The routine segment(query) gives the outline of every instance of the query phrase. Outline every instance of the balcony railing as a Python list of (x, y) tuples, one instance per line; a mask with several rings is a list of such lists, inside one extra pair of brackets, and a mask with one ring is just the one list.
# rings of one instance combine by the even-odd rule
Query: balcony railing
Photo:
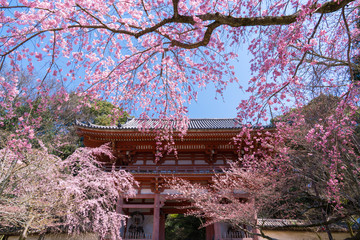
[[(146, 174), (207, 174), (220, 173), (224, 171), (219, 167), (213, 166), (210, 167), (208, 166), (119, 166), (115, 168), (117, 169), (115, 170), (123, 170), (127, 171), (131, 173)], [(109, 171), (111, 170), (111, 166), (105, 166), (105, 170)]]
[(152, 239), (152, 234), (150, 233), (126, 233), (124, 237), (122, 238), (125, 240), (147, 240)]
[(221, 240), (253, 240), (253, 238), (241, 238), (231, 237), (227, 237), (225, 238), (221, 238)]

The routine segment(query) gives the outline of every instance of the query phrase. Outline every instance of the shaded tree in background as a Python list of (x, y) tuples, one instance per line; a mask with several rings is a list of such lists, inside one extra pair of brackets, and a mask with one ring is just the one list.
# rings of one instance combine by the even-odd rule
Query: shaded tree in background
[[(64, 92), (65, 97), (56, 97), (52, 98), (48, 96), (44, 99), (39, 98), (35, 100), (37, 83), (33, 77), (24, 71), (17, 74), (19, 80), (16, 86), (19, 91), (14, 97), (12, 101), (12, 108), (16, 109), (11, 118), (6, 118), (7, 113), (5, 108), (1, 108), (0, 118), (6, 119), (0, 128), (2, 140), (6, 139), (5, 136), (15, 132), (21, 127), (21, 123), (25, 118), (32, 119), (36, 119), (36, 127), (31, 134), (34, 138), (39, 139), (46, 144), (48, 148), (52, 149), (54, 154), (65, 158), (75, 151), (77, 147), (82, 145), (73, 125), (76, 119), (82, 121), (89, 121), (93, 123), (106, 126), (125, 122), (130, 115), (108, 102), (99, 100), (81, 105), (82, 98), (77, 96), (74, 92), (70, 93)], [(50, 93), (54, 93), (62, 88), (61, 84), (54, 79), (50, 79), (46, 81), (46, 91)], [(14, 75), (6, 71), (3, 75), (8, 82)], [(7, 142), (2, 141), (2, 148)], [(37, 146), (36, 141), (31, 142)]]
[(182, 214), (169, 214), (166, 219), (165, 226), (165, 239), (168, 240), (202, 240), (206, 239), (206, 233), (205, 228), (201, 228), (202, 223), (200, 219), (193, 216), (185, 216)]

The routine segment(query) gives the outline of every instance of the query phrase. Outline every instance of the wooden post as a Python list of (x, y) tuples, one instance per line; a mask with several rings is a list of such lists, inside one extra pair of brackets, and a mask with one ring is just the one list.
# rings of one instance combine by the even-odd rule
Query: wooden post
[(117, 201), (116, 208), (116, 212), (119, 213), (123, 214), (123, 199), (120, 195)]
[[(123, 197), (119, 196), (119, 197), (116, 204), (116, 212), (122, 214), (124, 214), (123, 209), (123, 205), (124, 205), (123, 201)], [(120, 236), (123, 237), (125, 236), (126, 232), (126, 224), (127, 220), (126, 222), (125, 220), (121, 222), (121, 226), (119, 226)]]
[(160, 213), (160, 224), (159, 231), (160, 229), (159, 234), (159, 240), (165, 240), (165, 229), (166, 215), (164, 213)]
[(220, 223), (216, 222), (218, 223), (214, 223), (214, 240), (221, 240), (221, 232)]
[(214, 238), (214, 225), (212, 224), (207, 226), (206, 227), (206, 240), (213, 240)]
[[(254, 227), (255, 226), (252, 230), (254, 234), (253, 236), (253, 240), (259, 240), (259, 236), (256, 234), (260, 234), (260, 231), (257, 226), (258, 226), (257, 213), (255, 210), (254, 217), (254, 225), (255, 223)], [(252, 197), (250, 201), (254, 203), (255, 201), (254, 197), (253, 199)]]
[(159, 240), (160, 222), (160, 194), (155, 194), (154, 203), (154, 208), (153, 223), (153, 227), (152, 240)]

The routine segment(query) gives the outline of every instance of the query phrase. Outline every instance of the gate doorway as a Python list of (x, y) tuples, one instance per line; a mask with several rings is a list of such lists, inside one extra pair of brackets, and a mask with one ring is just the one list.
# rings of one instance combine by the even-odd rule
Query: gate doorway
[(202, 225), (201, 219), (197, 218), (193, 216), (184, 216), (184, 214), (169, 214), (166, 216), (165, 227), (165, 240), (206, 240), (206, 228), (198, 228)]

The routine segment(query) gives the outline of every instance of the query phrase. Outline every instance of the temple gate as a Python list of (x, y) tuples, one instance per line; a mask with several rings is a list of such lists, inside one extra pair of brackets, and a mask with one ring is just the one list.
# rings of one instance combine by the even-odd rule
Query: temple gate
[[(155, 161), (156, 148), (155, 133), (151, 131), (139, 131), (139, 127), (154, 128), (159, 120), (148, 120), (130, 119), (124, 124), (116, 126), (102, 126), (77, 122), (76, 126), (79, 135), (83, 137), (84, 145), (88, 147), (96, 147), (110, 142), (116, 158), (116, 162), (108, 162), (109, 167), (115, 163), (116, 167), (131, 172), (140, 185), (136, 196), (128, 199), (119, 199), (117, 203), (117, 210), (132, 217), (120, 231), (124, 239), (142, 239), (165, 240), (165, 218), (167, 214), (178, 213), (185, 213), (190, 203), (184, 200), (168, 199), (169, 194), (174, 192), (170, 189), (163, 188), (164, 178), (176, 176), (194, 182), (209, 184), (214, 173), (220, 173), (222, 169), (229, 166), (229, 161), (234, 161), (238, 159), (240, 153), (237, 147), (233, 145), (232, 140), (239, 132), (242, 125), (234, 119), (190, 119), (187, 134), (182, 138), (174, 136), (174, 141), (178, 154), (164, 154), (159, 161)], [(229, 227), (224, 223), (216, 223), (206, 228), (206, 240), (253, 239), (245, 233), (235, 233), (228, 235)], [(239, 194), (239, 198), (247, 198), (247, 194)]]

